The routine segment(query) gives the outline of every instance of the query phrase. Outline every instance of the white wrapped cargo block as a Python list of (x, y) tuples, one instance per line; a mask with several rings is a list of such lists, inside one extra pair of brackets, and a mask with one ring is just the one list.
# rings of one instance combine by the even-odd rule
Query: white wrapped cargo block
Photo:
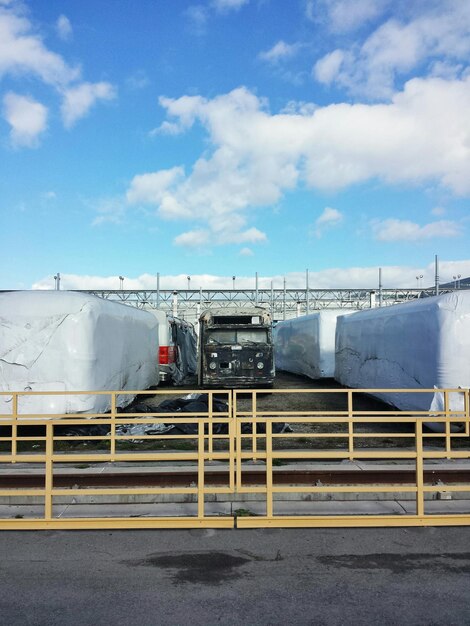
[[(416, 389), (449, 388), (468, 387), (470, 383), (470, 291), (462, 291), (435, 297), (427, 298), (393, 306), (362, 311), (346, 317), (338, 317), (336, 337), (336, 379), (342, 384), (352, 388), (391, 388)], [(418, 393), (402, 394), (390, 392), (376, 395), (401, 410), (430, 410), (434, 394)]]
[(343, 310), (322, 310), (312, 314), (280, 322), (274, 327), (275, 361), (276, 369), (282, 370), (316, 379), (333, 377), (335, 372), (335, 334), (337, 317), (347, 313)]
[[(27, 291), (0, 294), (0, 391), (30, 391), (143, 390), (158, 383), (158, 322), (153, 315), (135, 308), (81, 293), (58, 291)], [(85, 395), (65, 396), (19, 396), (19, 413), (47, 413), (104, 412), (110, 409), (110, 395)], [(12, 397), (0, 396), (0, 413), (12, 413)], [(118, 406), (124, 406), (133, 400), (131, 395), (118, 396)]]

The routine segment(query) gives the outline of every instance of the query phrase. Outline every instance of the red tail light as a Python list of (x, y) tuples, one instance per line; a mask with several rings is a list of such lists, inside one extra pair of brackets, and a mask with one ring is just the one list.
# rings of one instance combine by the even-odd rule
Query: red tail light
[(175, 346), (159, 346), (159, 365), (167, 365), (175, 363)]

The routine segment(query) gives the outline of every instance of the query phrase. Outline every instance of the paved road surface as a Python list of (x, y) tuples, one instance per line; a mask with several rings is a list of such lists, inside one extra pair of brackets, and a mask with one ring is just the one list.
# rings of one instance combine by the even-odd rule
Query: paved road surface
[(470, 624), (470, 528), (410, 528), (406, 529), (352, 529), (140, 531), (76, 531), (0, 532), (0, 620), (3, 625), (142, 625), (173, 624), (178, 625), (253, 624), (381, 624), (436, 624)]

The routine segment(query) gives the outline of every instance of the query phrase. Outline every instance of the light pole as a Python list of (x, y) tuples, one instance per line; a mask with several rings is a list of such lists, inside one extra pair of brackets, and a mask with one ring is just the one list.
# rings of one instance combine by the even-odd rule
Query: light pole
[(191, 278), (188, 274), (187, 278), (188, 284), (188, 292), (190, 289), (190, 284)]
[(378, 273), (379, 283), (378, 287), (379, 291), (379, 307), (382, 307), (383, 302), (382, 283), (382, 269), (380, 266)]
[(306, 299), (306, 313), (308, 316), (309, 312), (309, 271), (310, 270), (306, 269), (306, 291), (305, 295)]
[(420, 287), (420, 281), (423, 277), (423, 275), (418, 275), (417, 277), (416, 275), (417, 285), (418, 290)]
[(55, 284), (55, 290), (60, 290), (60, 273), (58, 273), (54, 276)]
[(234, 291), (235, 289), (235, 281), (236, 277), (234, 274), (232, 277), (232, 287)]
[(459, 289), (460, 287), (460, 281), (461, 275), (459, 274), (453, 276), (454, 282), (454, 289)]
[(124, 277), (120, 275), (119, 277), (120, 285), (120, 290), (123, 290)]
[(286, 277), (284, 277), (283, 282), (283, 320), (287, 319), (286, 318)]

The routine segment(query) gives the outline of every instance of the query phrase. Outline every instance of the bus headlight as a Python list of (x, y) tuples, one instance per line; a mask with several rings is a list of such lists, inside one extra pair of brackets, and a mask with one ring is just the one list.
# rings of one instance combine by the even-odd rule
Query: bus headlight
[(215, 361), (214, 363), (213, 360), (211, 363), (210, 361), (209, 367), (211, 370), (215, 370), (217, 366)]
[(264, 363), (262, 362), (258, 362), (257, 364), (257, 368), (260, 369), (260, 370), (264, 368)]

